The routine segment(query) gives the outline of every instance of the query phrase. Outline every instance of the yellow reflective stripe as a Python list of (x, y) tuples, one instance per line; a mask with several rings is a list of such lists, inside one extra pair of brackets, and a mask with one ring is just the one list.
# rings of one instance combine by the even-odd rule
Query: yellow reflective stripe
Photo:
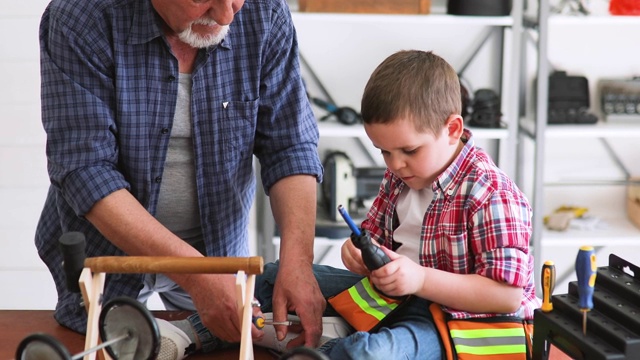
[(455, 348), (457, 353), (464, 353), (476, 355), (508, 354), (521, 353), (526, 353), (526, 347), (523, 343), (522, 345), (506, 345), (484, 346), (475, 347), (462, 345), (456, 345)]
[(367, 302), (363, 299), (354, 287), (350, 287), (348, 291), (351, 297), (358, 306), (366, 313), (372, 316), (378, 320), (382, 320), (385, 316), (385, 314), (369, 306)]
[(524, 329), (521, 327), (517, 328), (507, 329), (485, 329), (467, 330), (451, 329), (450, 332), (451, 336), (455, 338), (478, 338), (501, 337), (525, 336)]
[(386, 307), (390, 309), (391, 310), (395, 309), (398, 305), (395, 303), (388, 303), (383, 299), (381, 298), (377, 292), (372, 288), (368, 278), (361, 282), (364, 288), (370, 297), (381, 307)]

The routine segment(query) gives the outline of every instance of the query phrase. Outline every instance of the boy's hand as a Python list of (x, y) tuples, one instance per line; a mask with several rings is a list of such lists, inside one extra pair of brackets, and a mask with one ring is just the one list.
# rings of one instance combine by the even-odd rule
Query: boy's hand
[(361, 252), (353, 243), (349, 238), (343, 244), (341, 248), (341, 256), (343, 263), (348, 270), (357, 274), (364, 275), (370, 274), (363, 262)]
[(423, 267), (405, 256), (400, 255), (382, 246), (383, 251), (389, 256), (391, 262), (378, 269), (371, 272), (370, 278), (372, 282), (379, 290), (388, 295), (393, 296), (401, 296), (415, 294), (421, 290), (424, 283), (425, 272)]

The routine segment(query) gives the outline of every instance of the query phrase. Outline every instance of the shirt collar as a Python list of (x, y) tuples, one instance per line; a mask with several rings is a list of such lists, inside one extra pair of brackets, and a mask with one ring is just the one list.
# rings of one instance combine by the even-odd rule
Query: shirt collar
[(465, 129), (461, 139), (465, 143), (461, 151), (455, 159), (447, 168), (444, 172), (439, 175), (433, 185), (432, 191), (436, 191), (439, 187), (443, 191), (446, 197), (453, 195), (456, 191), (455, 187), (458, 185), (455, 180), (457, 176), (464, 167), (467, 160), (468, 156), (474, 147), (474, 142), (472, 138), (471, 130)]
[(134, 13), (131, 19), (132, 22), (127, 43), (131, 45), (137, 45), (146, 43), (158, 37), (163, 37), (162, 26), (162, 20), (153, 7), (150, 0), (147, 1), (137, 1), (135, 7)]

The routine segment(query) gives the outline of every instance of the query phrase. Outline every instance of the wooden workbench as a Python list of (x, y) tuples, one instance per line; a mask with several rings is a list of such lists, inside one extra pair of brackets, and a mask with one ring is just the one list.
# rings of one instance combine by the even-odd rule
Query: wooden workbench
[[(52, 310), (0, 310), (0, 360), (9, 360), (14, 359), (18, 344), (28, 335), (39, 332), (53, 336), (67, 348), (72, 355), (82, 352), (84, 348), (84, 336), (59, 325), (54, 319)], [(206, 359), (239, 359), (238, 350), (231, 349), (208, 354), (196, 354), (188, 357), (187, 360)], [(154, 316), (168, 320), (183, 319), (191, 313), (186, 312), (170, 312), (160, 311), (153, 312)], [(277, 356), (270, 354), (268, 350), (256, 347), (254, 351), (255, 360), (270, 360), (277, 359)]]

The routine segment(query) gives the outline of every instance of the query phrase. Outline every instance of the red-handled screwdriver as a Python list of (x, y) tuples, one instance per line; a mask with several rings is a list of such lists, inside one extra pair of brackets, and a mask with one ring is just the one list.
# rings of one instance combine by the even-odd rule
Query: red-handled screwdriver
[(586, 335), (587, 321), (587, 312), (593, 308), (593, 296), (597, 270), (596, 259), (594, 248), (591, 246), (582, 246), (578, 253), (575, 266), (578, 284), (579, 305), (580, 309), (583, 313), (583, 334)]
[(544, 264), (542, 268), (542, 296), (543, 302), (541, 308), (542, 312), (549, 312), (553, 310), (553, 305), (551, 301), (551, 297), (554, 290), (556, 279), (556, 273), (555, 266), (553, 261), (547, 260)]

